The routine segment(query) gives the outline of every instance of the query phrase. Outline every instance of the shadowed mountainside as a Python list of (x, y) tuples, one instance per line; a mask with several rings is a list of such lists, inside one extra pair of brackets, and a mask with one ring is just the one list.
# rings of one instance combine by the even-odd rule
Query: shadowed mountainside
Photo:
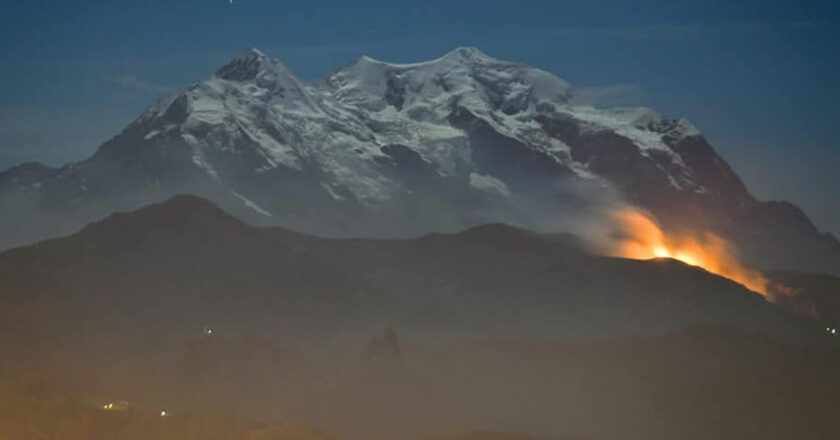
[(0, 298), (7, 306), (7, 326), (20, 332), (49, 333), (69, 339), (76, 331), (93, 334), (130, 334), (146, 341), (167, 340), (164, 334), (212, 324), (234, 332), (261, 331), (290, 336), (357, 337), (394, 322), (408, 335), (429, 340), (478, 337), (587, 340), (621, 335), (665, 333), (698, 325), (726, 326), (794, 341), (817, 341), (826, 336), (818, 324), (768, 302), (734, 282), (672, 260), (639, 261), (593, 256), (580, 249), (569, 236), (545, 236), (503, 225), (487, 225), (451, 235), (438, 234), (407, 240), (359, 239), (324, 239), (281, 229), (257, 229), (231, 217), (210, 202), (193, 196), (182, 196), (132, 212), (115, 214), (68, 237), (0, 253)]

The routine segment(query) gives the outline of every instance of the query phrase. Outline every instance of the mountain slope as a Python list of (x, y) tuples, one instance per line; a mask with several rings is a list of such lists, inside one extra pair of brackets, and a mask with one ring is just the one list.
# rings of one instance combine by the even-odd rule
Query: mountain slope
[[(211, 325), (242, 333), (267, 331), (291, 336), (303, 332), (308, 335), (359, 330), (343, 319), (345, 314), (354, 321), (377, 314), (378, 290), (347, 271), (326, 264), (299, 248), (276, 240), (230, 216), (208, 201), (192, 196), (178, 196), (163, 203), (149, 206), (130, 213), (118, 213), (86, 227), (74, 235), (8, 251), (0, 255), (0, 292), (10, 314), (7, 321), (50, 337), (84, 340), (84, 335), (98, 335), (105, 338), (112, 331), (117, 342), (121, 336), (168, 339), (167, 333), (190, 331)], [(364, 310), (355, 311), (354, 306), (365, 306)]]
[(459, 48), (436, 60), (412, 64), (390, 64), (365, 57), (315, 82), (303, 82), (283, 65), (256, 50), (248, 50), (209, 77), (160, 100), (88, 159), (56, 169), (27, 163), (0, 174), (0, 246), (8, 247), (67, 233), (114, 211), (132, 209), (184, 192), (211, 199), (239, 217), (260, 225), (280, 225), (323, 235), (402, 236), (452, 231), (488, 222), (503, 222), (545, 231), (562, 231), (603, 210), (605, 201), (615, 198), (651, 211), (667, 229), (676, 232), (711, 231), (734, 243), (748, 263), (762, 267), (840, 273), (840, 243), (832, 236), (820, 233), (799, 209), (787, 203), (758, 202), (694, 126), (682, 119), (668, 119), (646, 108), (596, 109), (579, 103), (575, 89), (561, 79), (531, 66), (494, 59), (473, 48)]
[(700, 325), (733, 327), (786, 340), (818, 342), (826, 337), (821, 325), (799, 317), (732, 282), (672, 260), (637, 261), (591, 256), (563, 239), (502, 225), (483, 226), (452, 235), (432, 235), (410, 240), (352, 239), (323, 239), (283, 229), (259, 229), (243, 224), (207, 201), (191, 196), (182, 196), (132, 212), (116, 214), (73, 235), (0, 253), (0, 297), (6, 326), (81, 342), (89, 334), (123, 344), (132, 338), (164, 340), (211, 324), (231, 333), (263, 332), (281, 338), (354, 338), (390, 323), (399, 323), (401, 333), (425, 340), (461, 338), (521, 338), (582, 340), (632, 334), (660, 334)]

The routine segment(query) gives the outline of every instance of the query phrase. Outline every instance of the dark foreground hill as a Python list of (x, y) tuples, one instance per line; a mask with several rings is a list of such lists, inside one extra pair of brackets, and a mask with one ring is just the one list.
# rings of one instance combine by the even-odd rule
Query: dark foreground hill
[[(818, 322), (768, 302), (736, 283), (672, 260), (637, 261), (588, 255), (571, 236), (541, 235), (503, 225), (488, 225), (449, 235), (430, 235), (414, 239), (324, 239), (281, 229), (259, 229), (240, 222), (206, 200), (183, 196), (91, 224), (77, 234), (0, 254), (0, 439), (129, 440), (149, 439), (345, 440), (440, 439), (473, 440), (581, 440), (834, 439), (840, 427), (840, 351)], [(824, 287), (811, 291), (820, 318), (826, 318), (833, 280), (798, 274), (778, 274), (797, 288)], [(110, 401), (131, 409), (111, 412), (102, 408)], [(372, 340), (389, 323), (393, 329)]]
[(278, 338), (314, 337), (346, 341), (393, 323), (411, 337), (445, 341), (461, 338), (511, 338), (578, 340), (665, 333), (700, 325), (737, 328), (786, 340), (819, 342), (827, 336), (819, 324), (768, 302), (734, 282), (672, 260), (639, 261), (593, 256), (581, 250), (570, 237), (544, 236), (503, 225), (487, 225), (451, 235), (431, 235), (409, 240), (355, 239), (322, 239), (286, 230), (253, 228), (230, 216), (210, 202), (191, 196), (181, 196), (134, 212), (115, 214), (66, 238), (50, 240), (0, 254), (0, 298), (9, 332), (71, 339), (81, 334), (118, 338), (128, 335), (148, 343), (162, 343), (176, 335), (213, 325), (232, 333), (258, 332)]

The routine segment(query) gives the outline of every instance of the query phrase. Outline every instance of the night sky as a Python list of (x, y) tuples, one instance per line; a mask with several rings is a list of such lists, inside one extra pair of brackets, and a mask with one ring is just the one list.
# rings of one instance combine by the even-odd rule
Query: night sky
[(1, 0), (0, 23), (0, 170), (24, 161), (36, 160), (55, 165), (84, 158), (166, 91), (202, 79), (247, 47), (256, 47), (277, 58), (304, 79), (318, 78), (364, 54), (387, 61), (408, 62), (436, 58), (457, 46), (476, 46), (493, 57), (531, 64), (551, 72), (582, 88), (597, 105), (646, 105), (671, 116), (684, 116), (698, 126), (733, 166), (760, 199), (788, 199), (802, 206), (821, 228), (840, 234), (840, 194), (837, 190), (840, 149), (840, 2), (751, 0), (707, 1), (598, 0), (582, 1), (427, 0), (423, 1), (332, 1), (209, 0), (37, 1), (14, 2)]

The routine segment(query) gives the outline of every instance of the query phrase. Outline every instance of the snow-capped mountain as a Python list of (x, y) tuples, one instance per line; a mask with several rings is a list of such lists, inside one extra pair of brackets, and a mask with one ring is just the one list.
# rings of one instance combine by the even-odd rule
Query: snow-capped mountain
[(667, 229), (710, 230), (732, 240), (751, 263), (762, 266), (840, 273), (840, 243), (832, 236), (820, 233), (802, 212), (790, 204), (755, 201), (738, 177), (691, 123), (681, 119), (668, 119), (646, 108), (599, 109), (580, 104), (574, 87), (549, 73), (527, 65), (494, 59), (473, 48), (459, 48), (438, 59), (414, 64), (390, 64), (366, 57), (315, 82), (303, 82), (279, 62), (251, 48), (207, 78), (163, 98), (88, 159), (56, 169), (27, 163), (0, 174), (0, 203), (3, 247), (30, 242), (47, 236), (68, 233), (115, 210), (127, 210), (180, 193), (194, 193), (208, 198), (257, 225), (281, 225), (323, 235), (407, 235), (435, 231), (449, 231), (487, 222), (506, 222), (547, 231), (568, 229), (578, 215), (607, 194), (652, 211)]

